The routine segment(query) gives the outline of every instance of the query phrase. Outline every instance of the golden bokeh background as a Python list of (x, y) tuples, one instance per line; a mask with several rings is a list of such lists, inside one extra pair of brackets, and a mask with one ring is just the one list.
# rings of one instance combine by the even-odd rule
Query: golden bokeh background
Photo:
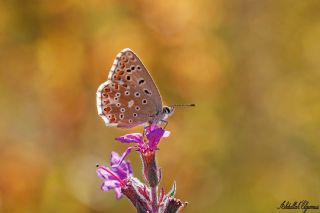
[[(184, 212), (283, 212), (276, 209), (284, 200), (297, 201), (307, 199), (313, 204), (320, 204), (320, 130), (320, 2), (316, 0), (299, 1), (209, 0), (192, 1), (188, 0), (167, 1), (125, 0), (121, 1), (85, 0), (48, 1), (44, 0), (0, 0), (0, 107), (1, 111), (0, 132), (0, 212), (136, 212), (127, 199), (115, 200), (113, 192), (105, 193), (99, 190), (101, 182), (95, 172), (95, 163), (107, 163), (111, 150), (122, 153), (128, 145), (115, 142), (113, 137), (142, 130), (138, 128), (130, 130), (107, 128), (96, 112), (95, 94), (97, 87), (105, 80), (114, 58), (121, 49), (129, 47), (140, 56), (154, 78), (166, 104), (187, 103), (196, 103), (198, 107), (177, 109), (166, 128), (173, 134), (161, 142), (157, 160), (163, 172), (162, 186), (168, 191), (173, 181), (177, 180), (177, 197), (190, 203)], [(141, 179), (140, 159), (134, 151), (128, 158), (133, 164), (135, 174)]]

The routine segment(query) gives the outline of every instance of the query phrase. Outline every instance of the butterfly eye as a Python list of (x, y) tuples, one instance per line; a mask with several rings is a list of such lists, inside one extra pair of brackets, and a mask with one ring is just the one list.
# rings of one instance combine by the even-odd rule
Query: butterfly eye
[(126, 72), (129, 73), (131, 72), (131, 69), (126, 69)]
[(125, 95), (127, 96), (131, 93), (129, 91), (125, 91)]
[(129, 119), (128, 122), (131, 123), (133, 122), (132, 119)]
[(121, 112), (125, 112), (125, 108), (121, 108), (120, 111)]
[(135, 107), (136, 111), (139, 111), (141, 109), (139, 108), (141, 107), (137, 106)]
[(135, 66), (133, 65), (129, 68), (133, 71), (135, 70)]
[(131, 79), (130, 75), (127, 75), (126, 78), (129, 82)]
[(140, 71), (141, 71), (141, 68), (138, 64), (137, 66), (137, 70)]
[(133, 113), (133, 117), (137, 117), (137, 113)]
[(164, 107), (163, 109), (163, 113), (168, 114), (170, 113), (170, 109), (168, 107)]
[(119, 107), (122, 105), (119, 103), (117, 103), (116, 106)]
[(115, 95), (116, 97), (120, 97), (121, 95), (118, 91)]

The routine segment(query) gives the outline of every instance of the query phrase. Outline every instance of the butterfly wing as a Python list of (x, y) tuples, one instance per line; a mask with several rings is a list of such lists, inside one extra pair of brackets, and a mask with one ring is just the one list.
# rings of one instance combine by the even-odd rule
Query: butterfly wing
[(123, 49), (116, 57), (109, 73), (108, 80), (99, 86), (97, 93), (97, 105), (98, 113), (103, 119), (108, 126), (115, 126), (123, 128), (128, 128), (142, 124), (153, 120), (153, 119), (162, 109), (162, 103), (161, 96), (152, 78), (139, 58), (129, 49)]

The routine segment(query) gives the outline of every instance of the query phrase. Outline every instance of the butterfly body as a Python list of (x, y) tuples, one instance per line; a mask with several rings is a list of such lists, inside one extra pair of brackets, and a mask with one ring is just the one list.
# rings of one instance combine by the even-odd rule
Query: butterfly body
[(100, 85), (97, 91), (97, 107), (98, 113), (102, 118), (107, 126), (113, 126), (123, 128), (130, 128), (138, 125), (153, 124), (157, 124), (162, 121), (165, 121), (174, 111), (172, 107), (163, 106), (161, 96), (152, 78), (147, 70), (135, 53), (127, 48), (121, 51), (116, 57), (110, 70), (108, 76), (108, 80)]

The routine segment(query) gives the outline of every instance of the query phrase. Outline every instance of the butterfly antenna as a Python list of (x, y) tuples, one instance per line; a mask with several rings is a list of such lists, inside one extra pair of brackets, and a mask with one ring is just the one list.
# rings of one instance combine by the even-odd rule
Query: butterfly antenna
[(175, 104), (173, 105), (169, 105), (172, 107), (195, 107), (195, 104)]

